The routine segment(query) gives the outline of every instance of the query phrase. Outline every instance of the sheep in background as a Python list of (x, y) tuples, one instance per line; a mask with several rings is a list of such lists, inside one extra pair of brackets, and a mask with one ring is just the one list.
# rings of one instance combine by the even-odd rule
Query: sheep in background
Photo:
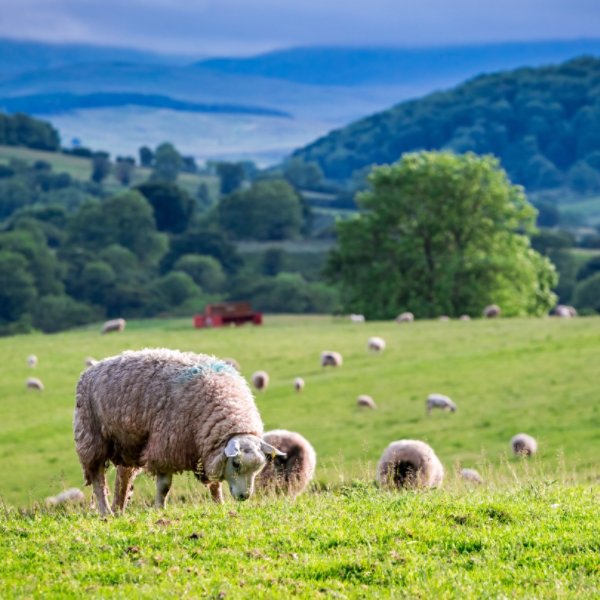
[(269, 384), (269, 376), (267, 372), (260, 370), (253, 373), (251, 379), (252, 383), (254, 387), (257, 391), (265, 391)]
[(460, 321), (470, 321), (471, 319), (471, 317), (467, 314), (462, 314), (459, 318)]
[(468, 468), (462, 468), (460, 471), (460, 475), (462, 479), (471, 483), (479, 484), (483, 484), (483, 479), (480, 474), (476, 470)]
[(414, 314), (410, 312), (403, 312), (396, 317), (396, 321), (399, 323), (408, 322), (413, 322), (414, 320)]
[(552, 312), (552, 315), (561, 318), (569, 318), (577, 316), (577, 312), (575, 308), (571, 306), (567, 305), (563, 305), (559, 304), (554, 309)]
[(437, 319), (440, 321), (449, 321), (450, 319), (451, 318), (447, 315), (442, 315)]
[(32, 368), (37, 366), (38, 362), (38, 359), (36, 355), (32, 354), (27, 357), (27, 362), (28, 366)]
[(377, 470), (377, 479), (380, 485), (387, 487), (399, 488), (416, 487), (436, 487), (441, 485), (444, 477), (444, 468), (431, 447), (427, 444), (418, 440), (399, 440), (391, 443), (385, 450), (379, 462)]
[(222, 359), (225, 363), (230, 365), (231, 366), (239, 373), (241, 373), (241, 368), (237, 360), (233, 358), (229, 357), (228, 358), (224, 358)]
[(339, 352), (331, 351), (323, 351), (321, 354), (321, 366), (324, 367), (328, 366), (337, 367), (343, 365), (343, 360), (342, 356)]
[(374, 336), (369, 338), (368, 343), (368, 350), (375, 352), (381, 352), (386, 348), (386, 343), (384, 339), (380, 337)]
[(483, 312), (483, 316), (486, 318), (492, 318), (499, 317), (501, 313), (501, 308), (497, 305), (494, 304), (486, 306)]
[(294, 388), (296, 392), (300, 392), (304, 389), (305, 383), (302, 377), (296, 377), (294, 380)]
[(85, 366), (88, 367), (92, 366), (98, 362), (95, 358), (91, 357), (86, 357), (84, 361)]
[(117, 319), (109, 320), (104, 323), (101, 332), (103, 334), (113, 332), (120, 332), (124, 330), (126, 325), (126, 321), (122, 317)]
[(31, 377), (29, 377), (26, 381), (26, 386), (28, 389), (43, 390), (44, 390), (44, 386), (41, 380), (37, 378)]
[(313, 478), (316, 465), (316, 452), (308, 440), (298, 433), (285, 430), (274, 430), (264, 434), (263, 438), (266, 443), (278, 448), (285, 456), (267, 456), (267, 464), (257, 477), (256, 482), (257, 488), (287, 494), (294, 497), (303, 492)]
[(515, 455), (528, 456), (535, 454), (538, 448), (536, 440), (530, 435), (523, 433), (519, 433), (511, 438), (511, 449)]
[(359, 395), (356, 400), (356, 402), (359, 407), (363, 407), (371, 409), (376, 409), (376, 405), (372, 397), (367, 395)]
[(431, 410), (434, 408), (438, 408), (445, 411), (456, 412), (456, 406), (454, 402), (447, 396), (442, 394), (432, 393), (427, 397), (426, 402), (426, 406), (427, 414), (431, 414)]
[(232, 496), (237, 500), (246, 500), (252, 494), (255, 476), (266, 463), (265, 454), (281, 454), (278, 450), (262, 440), (263, 425), (248, 384), (232, 367), (212, 356), (159, 348), (125, 352), (103, 360), (82, 372), (77, 385), (74, 425), (75, 446), (84, 472), (86, 484), (92, 484), (99, 511), (103, 516), (112, 512), (108, 504), (105, 470), (109, 460), (117, 466), (113, 510), (123, 511), (129, 498), (133, 479), (143, 468), (157, 477), (155, 507), (164, 507), (174, 473), (191, 470), (201, 482), (208, 485), (214, 502), (222, 502), (221, 482), (227, 480)]
[(361, 323), (365, 322), (365, 318), (364, 315), (360, 314), (350, 314), (350, 321), (354, 323)]
[(70, 488), (59, 493), (55, 496), (48, 497), (45, 501), (48, 506), (55, 505), (70, 503), (81, 503), (85, 501), (85, 496), (83, 492), (77, 488)]

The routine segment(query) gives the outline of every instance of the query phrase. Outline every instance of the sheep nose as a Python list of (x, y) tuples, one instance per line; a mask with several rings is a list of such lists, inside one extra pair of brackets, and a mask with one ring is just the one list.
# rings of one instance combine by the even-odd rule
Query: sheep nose
[(250, 498), (250, 492), (242, 492), (238, 494), (238, 500), (240, 501), (244, 501)]

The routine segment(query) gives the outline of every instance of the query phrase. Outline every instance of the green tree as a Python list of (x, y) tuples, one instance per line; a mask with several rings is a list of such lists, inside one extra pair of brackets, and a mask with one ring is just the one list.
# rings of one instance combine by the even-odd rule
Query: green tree
[(151, 167), (154, 159), (154, 153), (150, 148), (146, 146), (139, 147), (139, 153), (140, 165), (147, 168)]
[(22, 255), (10, 251), (0, 250), (0, 333), (6, 333), (7, 325), (19, 321), (30, 311), (37, 296), (34, 280), (28, 271), (27, 261)]
[(302, 189), (313, 190), (318, 189), (323, 182), (324, 177), (323, 172), (319, 164), (313, 161), (306, 162), (302, 159), (298, 157), (293, 157), (284, 164), (284, 173), (285, 177), (294, 187)]
[(220, 179), (220, 190), (222, 195), (227, 195), (233, 192), (239, 188), (244, 180), (245, 176), (245, 171), (244, 164), (239, 162), (238, 163), (220, 162), (216, 164), (216, 172)]
[(302, 226), (302, 203), (297, 193), (286, 181), (273, 179), (256, 181), (249, 190), (236, 192), (221, 199), (218, 206), (218, 217), (221, 227), (236, 239), (280, 240), (297, 237)]
[(182, 157), (171, 143), (166, 142), (159, 145), (156, 149), (154, 157), (154, 169), (152, 175), (152, 180), (156, 181), (175, 182), (179, 173), (182, 169), (183, 165)]
[(573, 303), (576, 308), (592, 310), (600, 314), (600, 273), (595, 273), (595, 274), (582, 281), (579, 282), (575, 288), (573, 295)]
[(91, 180), (96, 183), (100, 183), (109, 175), (111, 168), (109, 154), (105, 152), (95, 152), (92, 157), (92, 173), (90, 177)]
[(193, 198), (183, 189), (174, 184), (160, 181), (162, 182), (151, 182), (140, 185), (136, 188), (149, 202), (153, 209), (158, 231), (168, 231), (174, 233), (180, 233), (186, 228), (194, 210), (195, 202)]
[(173, 268), (174, 271), (181, 271), (188, 274), (199, 287), (209, 293), (215, 293), (222, 290), (226, 281), (226, 275), (220, 263), (213, 256), (205, 256), (188, 254), (180, 257), (175, 264)]
[(135, 168), (135, 160), (131, 157), (117, 157), (116, 162), (114, 168), (115, 173), (115, 177), (123, 186), (127, 186), (130, 184)]
[(484, 306), (493, 302), (500, 304), (505, 315), (544, 314), (554, 305), (555, 297), (551, 290), (556, 281), (555, 269), (550, 261), (532, 249), (527, 234), (534, 231), (535, 212), (519, 187), (511, 185), (496, 159), (490, 156), (479, 157), (473, 154), (457, 155), (447, 152), (421, 152), (406, 154), (397, 164), (375, 167), (369, 179), (373, 190), (359, 194), (358, 201), (364, 210), (357, 218), (338, 224), (338, 247), (331, 252), (327, 267), (328, 278), (341, 284), (347, 310), (363, 313), (370, 318), (390, 318), (407, 309), (421, 317), (434, 317), (441, 314), (458, 315), (464, 313), (479, 315)]

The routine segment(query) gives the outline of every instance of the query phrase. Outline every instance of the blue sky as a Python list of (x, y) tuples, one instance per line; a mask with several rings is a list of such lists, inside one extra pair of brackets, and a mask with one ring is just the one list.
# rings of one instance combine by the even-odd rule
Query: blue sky
[(105, 45), (114, 45), (189, 55), (246, 55), (277, 48), (304, 45), (387, 45), (406, 46), (455, 44), (523, 40), (566, 39), (600, 37), (600, 0), (265, 0), (0, 0), (0, 36), (56, 42), (80, 42)]

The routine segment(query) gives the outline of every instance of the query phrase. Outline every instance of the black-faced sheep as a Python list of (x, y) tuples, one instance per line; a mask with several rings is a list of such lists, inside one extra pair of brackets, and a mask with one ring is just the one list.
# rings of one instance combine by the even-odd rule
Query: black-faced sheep
[(410, 487), (437, 487), (441, 485), (444, 475), (444, 468), (431, 447), (422, 441), (416, 440), (401, 440), (392, 443), (386, 448), (379, 462), (377, 472), (377, 478), (380, 485), (387, 487), (403, 488)]
[(43, 390), (44, 390), (44, 386), (42, 382), (39, 378), (29, 377), (26, 381), (26, 386), (28, 389)]
[(100, 333), (104, 334), (112, 332), (120, 332), (124, 330), (126, 325), (126, 321), (122, 318), (110, 320), (104, 323)]
[(32, 354), (27, 357), (27, 363), (29, 367), (36, 367), (38, 363), (38, 359), (36, 355)]
[(208, 485), (214, 501), (222, 502), (221, 481), (227, 480), (232, 496), (238, 500), (245, 500), (252, 494), (255, 476), (266, 463), (265, 453), (280, 453), (262, 440), (263, 425), (248, 384), (233, 368), (214, 357), (159, 348), (127, 352), (103, 360), (82, 372), (77, 386), (74, 431), (76, 449), (83, 468), (86, 484), (92, 484), (100, 514), (112, 512), (108, 505), (105, 469), (109, 460), (117, 466), (113, 510), (123, 511), (128, 500), (133, 479), (143, 467), (157, 478), (156, 507), (164, 507), (174, 473), (191, 470), (201, 482)]
[(304, 379), (300, 377), (296, 377), (294, 380), (294, 388), (296, 392), (300, 392), (304, 389), (305, 385)]
[(359, 395), (356, 400), (357, 406), (372, 409), (376, 409), (376, 405), (372, 397), (368, 395)]
[(483, 312), (483, 316), (486, 318), (495, 318), (500, 316), (501, 314), (501, 309), (498, 305), (494, 304), (485, 307)]
[(321, 354), (321, 366), (324, 367), (328, 366), (335, 367), (341, 366), (343, 364), (343, 360), (342, 356), (339, 352), (331, 351), (323, 351)]
[(456, 406), (454, 402), (447, 396), (442, 394), (432, 393), (427, 397), (426, 402), (426, 408), (427, 414), (431, 413), (432, 409), (437, 408), (445, 411), (456, 412)]
[(399, 323), (408, 322), (413, 322), (414, 320), (414, 314), (411, 312), (403, 312), (396, 317), (396, 321)]
[(386, 343), (382, 337), (374, 336), (369, 338), (367, 346), (368, 350), (374, 352), (383, 352), (384, 349), (385, 351)]
[(530, 435), (523, 433), (519, 433), (511, 438), (511, 449), (515, 455), (528, 456), (535, 454), (538, 448), (537, 441)]
[(269, 376), (267, 372), (260, 370), (262, 371), (257, 371), (252, 375), (251, 380), (254, 387), (257, 391), (265, 391), (269, 384)]
[(266, 442), (279, 449), (286, 456), (267, 456), (267, 464), (257, 477), (256, 482), (257, 488), (286, 494), (294, 497), (303, 492), (313, 478), (316, 465), (316, 452), (308, 440), (298, 433), (285, 430), (274, 430), (264, 434), (263, 438)]

